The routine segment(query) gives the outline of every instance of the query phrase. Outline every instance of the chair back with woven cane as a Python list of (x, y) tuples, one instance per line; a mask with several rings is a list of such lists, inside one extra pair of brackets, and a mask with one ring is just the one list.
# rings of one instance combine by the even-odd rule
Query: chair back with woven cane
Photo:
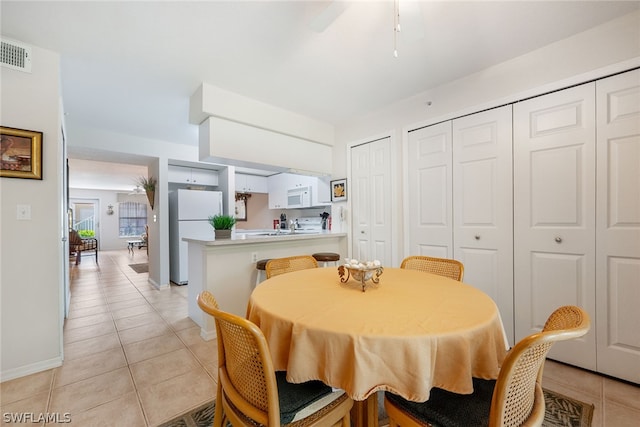
[[(281, 426), (281, 408), (277, 381), (266, 339), (260, 329), (253, 323), (241, 317), (220, 310), (216, 300), (210, 292), (204, 291), (198, 295), (197, 302), (202, 310), (215, 318), (218, 347), (218, 387), (214, 420), (214, 427), (222, 427), (229, 422), (235, 426), (255, 427), (256, 425)], [(304, 425), (331, 426), (341, 421), (343, 427), (348, 427), (350, 420), (350, 412), (353, 402), (343, 392), (339, 397), (299, 421), (295, 421), (288, 425)], [(291, 384), (292, 387), (304, 387), (304, 385)], [(288, 394), (295, 396), (296, 392)]]
[[(409, 402), (395, 395), (385, 394), (385, 407), (389, 416), (391, 427), (429, 426), (437, 420), (447, 419), (447, 425), (468, 426), (470, 416), (475, 420), (484, 420), (476, 424), (492, 427), (521, 426), (541, 426), (545, 416), (545, 405), (541, 382), (544, 363), (547, 354), (554, 342), (577, 338), (586, 334), (591, 326), (588, 314), (579, 307), (565, 306), (557, 309), (549, 317), (542, 331), (528, 336), (517, 343), (508, 353), (504, 361), (494, 386), (484, 387), (482, 391), (476, 384), (483, 385), (474, 378), (474, 392), (470, 395), (461, 395), (438, 389), (433, 389), (429, 400), (422, 403)], [(460, 408), (475, 408), (471, 415)]]
[(541, 425), (544, 418), (545, 407), (541, 384), (544, 363), (547, 353), (555, 342), (577, 338), (586, 334), (590, 327), (590, 320), (588, 315), (582, 308), (575, 306), (564, 306), (555, 310), (548, 318), (541, 332), (530, 335), (519, 342), (508, 354), (501, 368), (492, 399), (489, 426), (502, 426), (521, 425), (526, 421), (536, 420)]
[(417, 270), (431, 273), (450, 278), (458, 281), (462, 281), (464, 273), (464, 267), (462, 263), (454, 259), (440, 258), (424, 256), (409, 256), (402, 261), (400, 268)]
[(298, 256), (293, 256), (289, 257), (272, 259), (267, 262), (265, 271), (267, 279), (274, 276), (290, 272), (295, 271), (313, 268), (318, 268), (318, 263), (311, 255), (300, 255)]

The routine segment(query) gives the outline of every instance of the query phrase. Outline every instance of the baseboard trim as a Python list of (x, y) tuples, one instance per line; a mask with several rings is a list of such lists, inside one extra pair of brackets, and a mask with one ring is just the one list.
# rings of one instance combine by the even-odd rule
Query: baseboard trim
[(63, 362), (62, 356), (54, 358), (15, 368), (1, 371), (0, 374), (0, 382), (3, 382), (51, 369), (62, 366)]
[(156, 289), (161, 290), (170, 288), (170, 284), (166, 284), (162, 285), (158, 284), (157, 282), (150, 278), (149, 277), (148, 281), (151, 285), (155, 287)]
[(213, 340), (217, 338), (217, 334), (215, 329), (211, 331), (205, 331), (205, 329), (203, 328), (201, 328), (200, 336), (206, 341), (208, 341)]

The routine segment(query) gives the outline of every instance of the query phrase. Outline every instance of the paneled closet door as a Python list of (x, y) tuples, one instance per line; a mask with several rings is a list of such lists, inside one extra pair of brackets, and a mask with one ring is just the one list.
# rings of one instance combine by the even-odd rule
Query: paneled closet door
[[(549, 315), (556, 308), (563, 305), (577, 305), (582, 307), (595, 319), (595, 83), (590, 83), (518, 103), (514, 107), (514, 254), (516, 325), (516, 340), (541, 329)], [(595, 331), (591, 330), (585, 337), (555, 344), (550, 353), (551, 358), (594, 370), (596, 366)]]
[(449, 258), (453, 258), (452, 195), (452, 125), (451, 121), (441, 123), (409, 132), (408, 137), (408, 186), (407, 190), (409, 210), (408, 243), (408, 255), (422, 255)]
[(360, 145), (351, 148), (351, 184), (352, 230), (352, 256), (357, 259), (364, 260), (380, 260), (383, 265), (391, 266), (392, 261), (391, 246), (391, 205), (390, 201), (391, 183), (390, 137)]
[(640, 69), (597, 81), (597, 221), (596, 229), (597, 327), (598, 371), (607, 374), (634, 382), (640, 383), (640, 253)]
[(498, 305), (510, 344), (514, 345), (513, 279), (512, 138), (512, 107), (510, 105), (453, 120), (453, 217), (454, 257), (464, 263), (464, 281), (488, 294)]

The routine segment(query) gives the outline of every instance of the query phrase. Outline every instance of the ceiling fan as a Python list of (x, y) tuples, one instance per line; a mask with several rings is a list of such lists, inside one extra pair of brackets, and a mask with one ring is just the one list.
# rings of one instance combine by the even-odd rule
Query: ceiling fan
[(130, 192), (129, 191), (128, 195), (137, 195), (144, 194), (144, 192), (140, 186), (138, 185), (136, 185), (134, 189)]
[(339, 16), (346, 10), (349, 5), (347, 2), (331, 1), (324, 7), (325, 8), (313, 17), (309, 24), (310, 28), (316, 32), (321, 33), (325, 31), (334, 21)]
[[(393, 14), (393, 26), (390, 33), (394, 35), (394, 50), (395, 48), (395, 37), (401, 37), (404, 42), (414, 42), (424, 38), (423, 2), (409, 1), (393, 0), (393, 8), (387, 9), (390, 16)], [(351, 7), (359, 7), (361, 11), (368, 11), (369, 5), (337, 0), (330, 0), (324, 2), (322, 9), (318, 11), (313, 15), (308, 24), (311, 30), (317, 33), (323, 33), (347, 10)], [(402, 31), (399, 23), (402, 18)]]

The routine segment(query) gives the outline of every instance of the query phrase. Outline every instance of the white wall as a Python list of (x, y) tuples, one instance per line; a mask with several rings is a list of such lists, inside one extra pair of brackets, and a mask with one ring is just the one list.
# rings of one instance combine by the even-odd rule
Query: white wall
[[(62, 238), (64, 231), (62, 184), (62, 158), (60, 96), (59, 54), (34, 47), (32, 53), (32, 74), (0, 67), (1, 125), (43, 132), (43, 180), (0, 178), (0, 238), (1, 374), (2, 381), (58, 366), (62, 364), (63, 280), (63, 262), (67, 262), (64, 256)], [(31, 220), (16, 220), (17, 204), (31, 205)]]
[[(453, 82), (413, 96), (380, 110), (350, 121), (337, 128), (333, 171), (336, 176), (343, 176), (347, 173), (344, 152), (347, 143), (395, 130), (401, 135), (403, 130), (447, 120), (457, 116), (475, 112), (564, 87), (640, 65), (640, 11), (636, 11), (584, 32)], [(432, 101), (432, 106), (424, 105), (426, 101)]]
[[(362, 143), (389, 135), (396, 135), (392, 156), (396, 159), (395, 170), (402, 171), (407, 134), (409, 130), (501, 105), (628, 69), (640, 66), (640, 12), (634, 12), (620, 18), (509, 61), (492, 67), (475, 74), (420, 94), (348, 122), (336, 128), (336, 142), (333, 152), (333, 176), (337, 178), (348, 176), (349, 146), (355, 143)], [(392, 179), (392, 189), (389, 202), (399, 209), (393, 221), (395, 225), (394, 233), (400, 249), (404, 247), (403, 222), (407, 215), (403, 205), (408, 195), (403, 192), (404, 185), (402, 173)], [(425, 104), (431, 100), (431, 107)], [(347, 232), (344, 226), (340, 230)]]

